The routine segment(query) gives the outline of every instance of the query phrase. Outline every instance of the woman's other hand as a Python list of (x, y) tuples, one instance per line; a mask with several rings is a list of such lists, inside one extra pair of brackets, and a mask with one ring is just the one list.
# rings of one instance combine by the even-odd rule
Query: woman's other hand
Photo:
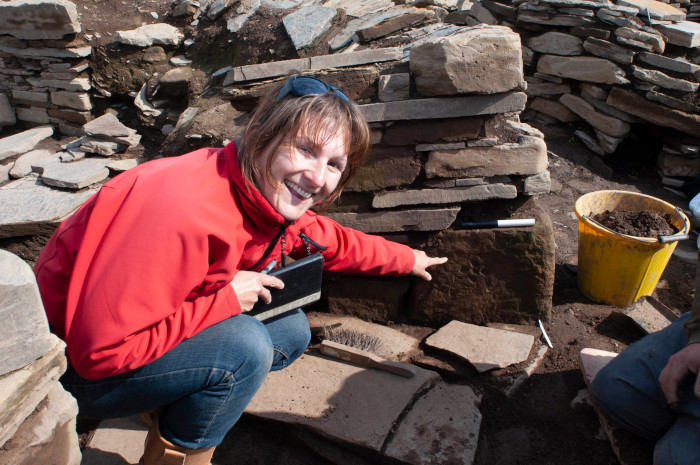
[(411, 274), (418, 276), (429, 282), (433, 277), (425, 270), (430, 266), (442, 264), (448, 261), (447, 257), (430, 257), (423, 251), (413, 249), (415, 259), (415, 263), (411, 272)]
[(239, 271), (234, 277), (231, 284), (238, 299), (243, 313), (250, 311), (260, 298), (266, 304), (271, 302), (271, 293), (268, 287), (273, 287), (281, 290), (284, 286), (284, 282), (275, 277), (256, 272), (246, 271)]

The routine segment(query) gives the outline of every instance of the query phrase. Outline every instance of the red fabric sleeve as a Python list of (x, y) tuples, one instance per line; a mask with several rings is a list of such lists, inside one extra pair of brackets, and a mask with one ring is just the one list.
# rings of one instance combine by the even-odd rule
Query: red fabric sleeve
[(387, 240), (380, 236), (370, 235), (354, 229), (343, 227), (332, 219), (319, 215), (315, 215), (315, 222), (311, 222), (308, 227), (304, 228), (308, 237), (329, 248), (323, 253), (325, 262), (324, 268), (331, 271), (337, 271), (368, 274), (405, 275), (411, 272), (415, 263), (415, 257), (411, 248), (405, 245)]

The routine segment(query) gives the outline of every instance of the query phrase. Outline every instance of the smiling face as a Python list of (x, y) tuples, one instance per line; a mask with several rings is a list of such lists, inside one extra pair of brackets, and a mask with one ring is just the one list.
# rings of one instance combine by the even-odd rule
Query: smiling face
[(292, 222), (296, 220), (311, 207), (324, 201), (332, 194), (338, 185), (348, 162), (348, 137), (346, 129), (324, 137), (311, 137), (302, 133), (288, 140), (283, 140), (277, 145), (279, 138), (268, 144), (255, 158), (254, 162), (256, 166), (255, 175), (256, 185), (266, 199), (285, 220)]

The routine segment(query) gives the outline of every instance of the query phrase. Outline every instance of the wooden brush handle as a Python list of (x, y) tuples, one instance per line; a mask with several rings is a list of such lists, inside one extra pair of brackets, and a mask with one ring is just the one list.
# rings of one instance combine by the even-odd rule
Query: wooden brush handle
[(320, 346), (320, 350), (322, 354), (339, 359), (344, 361), (362, 366), (384, 370), (408, 378), (415, 376), (415, 367), (406, 364), (389, 361), (375, 355), (369, 352), (331, 341), (323, 340)]

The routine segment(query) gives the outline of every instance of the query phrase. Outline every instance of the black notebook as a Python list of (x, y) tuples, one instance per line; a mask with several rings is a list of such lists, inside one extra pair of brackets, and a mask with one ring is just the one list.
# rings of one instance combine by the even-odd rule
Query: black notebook
[(248, 314), (262, 321), (281, 314), (288, 311), (303, 307), (320, 299), (323, 267), (323, 257), (319, 252), (294, 262), (287, 266), (273, 270), (269, 274), (282, 280), (285, 285), (284, 289), (269, 288), (272, 300), (269, 304), (259, 301)]

